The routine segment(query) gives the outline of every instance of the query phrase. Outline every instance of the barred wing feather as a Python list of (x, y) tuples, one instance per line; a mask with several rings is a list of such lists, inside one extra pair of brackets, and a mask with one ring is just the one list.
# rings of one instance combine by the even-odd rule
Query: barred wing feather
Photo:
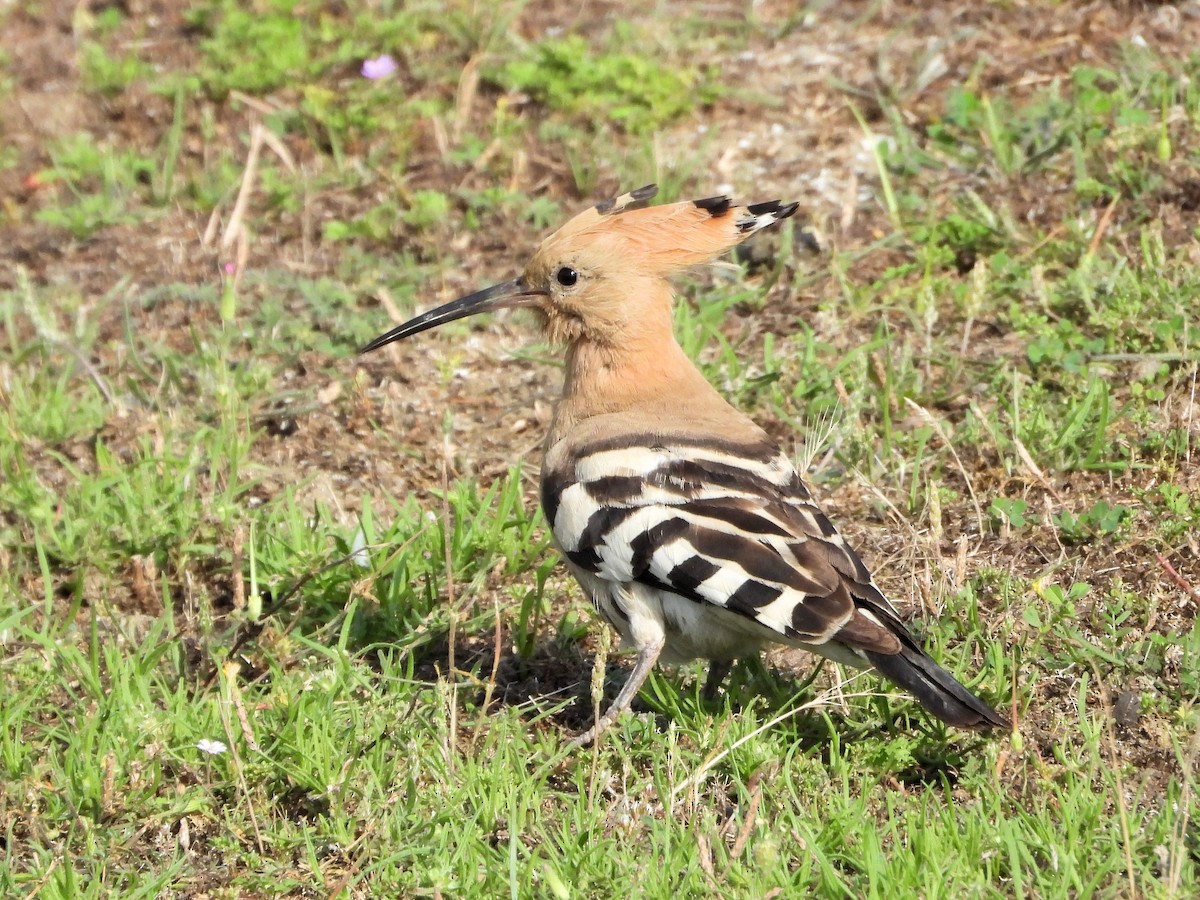
[(899, 621), (860, 560), (812, 500), (790, 461), (767, 443), (734, 447), (710, 441), (703, 444), (593, 449), (577, 454), (572, 472), (546, 478), (543, 497), (556, 539), (568, 558), (578, 567), (615, 583), (638, 582), (742, 614), (777, 635), (776, 640), (820, 645), (836, 637), (852, 646), (893, 654), (900, 648), (895, 637), (880, 619)]

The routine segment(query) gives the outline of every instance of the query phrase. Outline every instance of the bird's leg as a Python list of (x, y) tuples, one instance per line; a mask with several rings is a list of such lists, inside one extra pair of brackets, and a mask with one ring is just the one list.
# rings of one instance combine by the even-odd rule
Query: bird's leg
[(721, 685), (731, 669), (733, 664), (732, 660), (714, 660), (710, 661), (708, 673), (701, 695), (704, 701), (711, 703), (716, 700)]
[(661, 636), (647, 644), (639, 647), (635, 664), (625, 684), (615, 700), (608, 709), (591, 728), (571, 739), (569, 743), (574, 746), (587, 746), (593, 742), (627, 710), (656, 663), (665, 644), (665, 638)]

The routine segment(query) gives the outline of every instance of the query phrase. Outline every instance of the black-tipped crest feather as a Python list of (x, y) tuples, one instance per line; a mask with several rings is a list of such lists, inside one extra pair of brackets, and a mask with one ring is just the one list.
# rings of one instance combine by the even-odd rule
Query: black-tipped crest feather
[(732, 201), (726, 196), (716, 196), (714, 197), (698, 199), (692, 201), (693, 205), (702, 210), (706, 211), (715, 218), (723, 215), (728, 212), (732, 205)]
[(649, 184), (613, 198), (597, 203), (594, 208), (596, 212), (602, 216), (607, 216), (627, 211), (646, 207), (651, 199), (656, 195), (658, 189), (656, 184)]

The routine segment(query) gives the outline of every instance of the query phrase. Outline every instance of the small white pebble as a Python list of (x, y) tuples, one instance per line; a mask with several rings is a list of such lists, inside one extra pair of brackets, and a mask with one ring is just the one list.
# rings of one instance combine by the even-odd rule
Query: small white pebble
[(202, 752), (211, 755), (219, 755), (226, 752), (228, 748), (222, 741), (205, 738), (200, 740), (196, 744), (196, 748)]
[(352, 551), (350, 555), (350, 561), (360, 568), (369, 570), (371, 566), (369, 554), (366, 548), (366, 539), (364, 531), (361, 525), (356, 531), (352, 540)]

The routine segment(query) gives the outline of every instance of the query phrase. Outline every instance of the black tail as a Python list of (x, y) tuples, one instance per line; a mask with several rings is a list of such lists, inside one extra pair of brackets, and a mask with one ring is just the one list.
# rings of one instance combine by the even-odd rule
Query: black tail
[(900, 653), (892, 655), (866, 651), (866, 656), (879, 672), (912, 694), (924, 708), (948, 724), (961, 728), (983, 730), (993, 728), (1011, 728), (1009, 721), (969, 691), (922, 650), (902, 639)]

